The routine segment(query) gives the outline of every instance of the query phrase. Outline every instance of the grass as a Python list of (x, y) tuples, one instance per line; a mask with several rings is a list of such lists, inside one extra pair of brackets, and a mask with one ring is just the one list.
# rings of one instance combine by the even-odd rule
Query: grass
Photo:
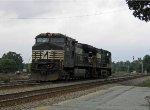
[(150, 80), (146, 80), (148, 81), (144, 81), (141, 85), (141, 86), (146, 87), (150, 87)]

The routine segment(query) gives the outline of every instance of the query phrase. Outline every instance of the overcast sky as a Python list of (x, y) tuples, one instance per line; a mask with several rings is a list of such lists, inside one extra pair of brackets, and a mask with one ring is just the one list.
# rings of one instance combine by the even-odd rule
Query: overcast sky
[(150, 24), (140, 20), (132, 15), (132, 11), (128, 9), (128, 7), (125, 0), (0, 0), (0, 48), (1, 46), (0, 53), (0, 57), (5, 53), (9, 51), (13, 51), (21, 54), (24, 60), (24, 62), (28, 62), (31, 56), (32, 48), (33, 43), (34, 45), (34, 40), (35, 36), (41, 33), (49, 32), (53, 33), (53, 32), (65, 34), (77, 40), (82, 43), (86, 43), (102, 49), (109, 50), (112, 54), (112, 61), (119, 61), (123, 60), (124, 61), (128, 60), (132, 61), (132, 57), (135, 56), (135, 60), (136, 59), (150, 53)]

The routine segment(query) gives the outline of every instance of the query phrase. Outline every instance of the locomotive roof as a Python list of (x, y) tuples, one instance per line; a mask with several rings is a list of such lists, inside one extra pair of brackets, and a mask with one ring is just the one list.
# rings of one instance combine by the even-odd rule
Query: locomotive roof
[[(67, 36), (60, 33), (52, 33), (46, 32), (48, 33), (42, 33), (36, 36), (35, 39), (38, 38), (43, 38), (56, 37), (62, 37), (71, 39), (76, 40), (72, 38)], [(103, 49), (99, 49), (90, 45), (81, 43), (76, 43), (81, 46), (85, 49), (89, 49), (95, 51), (99, 52), (97, 51), (102, 52), (102, 51), (105, 52), (112, 53), (108, 51)]]
[(86, 44), (78, 43), (80, 44), (84, 47), (83, 48), (91, 49), (96, 51), (99, 52), (103, 52), (101, 51), (105, 52), (112, 53), (108, 51), (103, 49), (99, 49), (90, 45)]
[[(64, 37), (64, 38), (71, 38), (67, 36), (60, 33), (42, 33), (36, 36), (35, 38)], [(72, 39), (72, 38), (71, 39)]]

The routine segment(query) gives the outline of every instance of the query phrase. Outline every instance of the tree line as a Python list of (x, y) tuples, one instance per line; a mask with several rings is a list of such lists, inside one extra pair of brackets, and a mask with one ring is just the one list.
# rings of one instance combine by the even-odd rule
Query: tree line
[(22, 56), (21, 55), (16, 53), (17, 52), (7, 52), (9, 53), (4, 53), (2, 57), (1, 59), (0, 57), (0, 72), (8, 73), (11, 72), (22, 71), (23, 67), (24, 67), (23, 60)]
[(116, 62), (112, 62), (112, 69), (113, 73), (118, 72), (129, 72), (130, 73), (135, 71), (136, 72), (140, 73), (144, 72), (148, 72), (149, 74), (150, 70), (150, 55), (145, 55), (143, 58), (143, 59), (138, 58), (138, 60), (135, 60), (131, 62), (132, 61), (124, 61)]

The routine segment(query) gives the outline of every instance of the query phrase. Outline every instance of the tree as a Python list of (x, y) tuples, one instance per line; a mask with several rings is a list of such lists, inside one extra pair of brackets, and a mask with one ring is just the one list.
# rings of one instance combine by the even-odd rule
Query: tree
[[(112, 65), (112, 69), (114, 73), (117, 72), (131, 72), (135, 71), (140, 73), (141, 71), (141, 63), (137, 60), (136, 60), (132, 62), (128, 61), (123, 62), (123, 61), (118, 62), (114, 63), (113, 61)], [(148, 64), (148, 63), (146, 64), (147, 66)], [(150, 64), (150, 61), (149, 63)]]
[(147, 70), (145, 71), (150, 72), (150, 55), (145, 55), (143, 59), (144, 70)]
[(17, 66), (15, 61), (12, 59), (1, 59), (0, 62), (1, 66), (0, 64), (1, 70), (1, 72), (9, 73), (10, 72), (15, 72), (17, 70)]
[[(22, 70), (23, 66), (23, 60), (20, 54), (18, 54), (14, 52), (9, 52), (5, 54), (4, 54), (1, 59), (1, 66), (4, 66), (4, 64), (6, 69), (7, 67), (11, 71), (15, 71), (20, 70), (18, 71)], [(10, 68), (11, 65), (11, 68), (15, 68), (13, 69), (11, 69)]]
[(141, 20), (143, 20), (147, 22), (150, 21), (150, 1), (148, 0), (126, 0), (126, 4), (127, 3), (130, 10), (133, 10), (133, 15)]
[(136, 60), (132, 62), (130, 66), (130, 71), (135, 71), (140, 73), (141, 71), (141, 65), (139, 61), (137, 60)]
[(27, 71), (27, 72), (31, 72), (31, 63), (24, 63), (26, 64), (22, 64), (24, 65), (24, 69), (28, 70)]
[(121, 61), (119, 62), (114, 63), (116, 62), (112, 62), (112, 70), (115, 74), (115, 72), (121, 72), (119, 71), (123, 72), (127, 72), (131, 69), (129, 69), (130, 65), (130, 62), (128, 61), (125, 62)]

